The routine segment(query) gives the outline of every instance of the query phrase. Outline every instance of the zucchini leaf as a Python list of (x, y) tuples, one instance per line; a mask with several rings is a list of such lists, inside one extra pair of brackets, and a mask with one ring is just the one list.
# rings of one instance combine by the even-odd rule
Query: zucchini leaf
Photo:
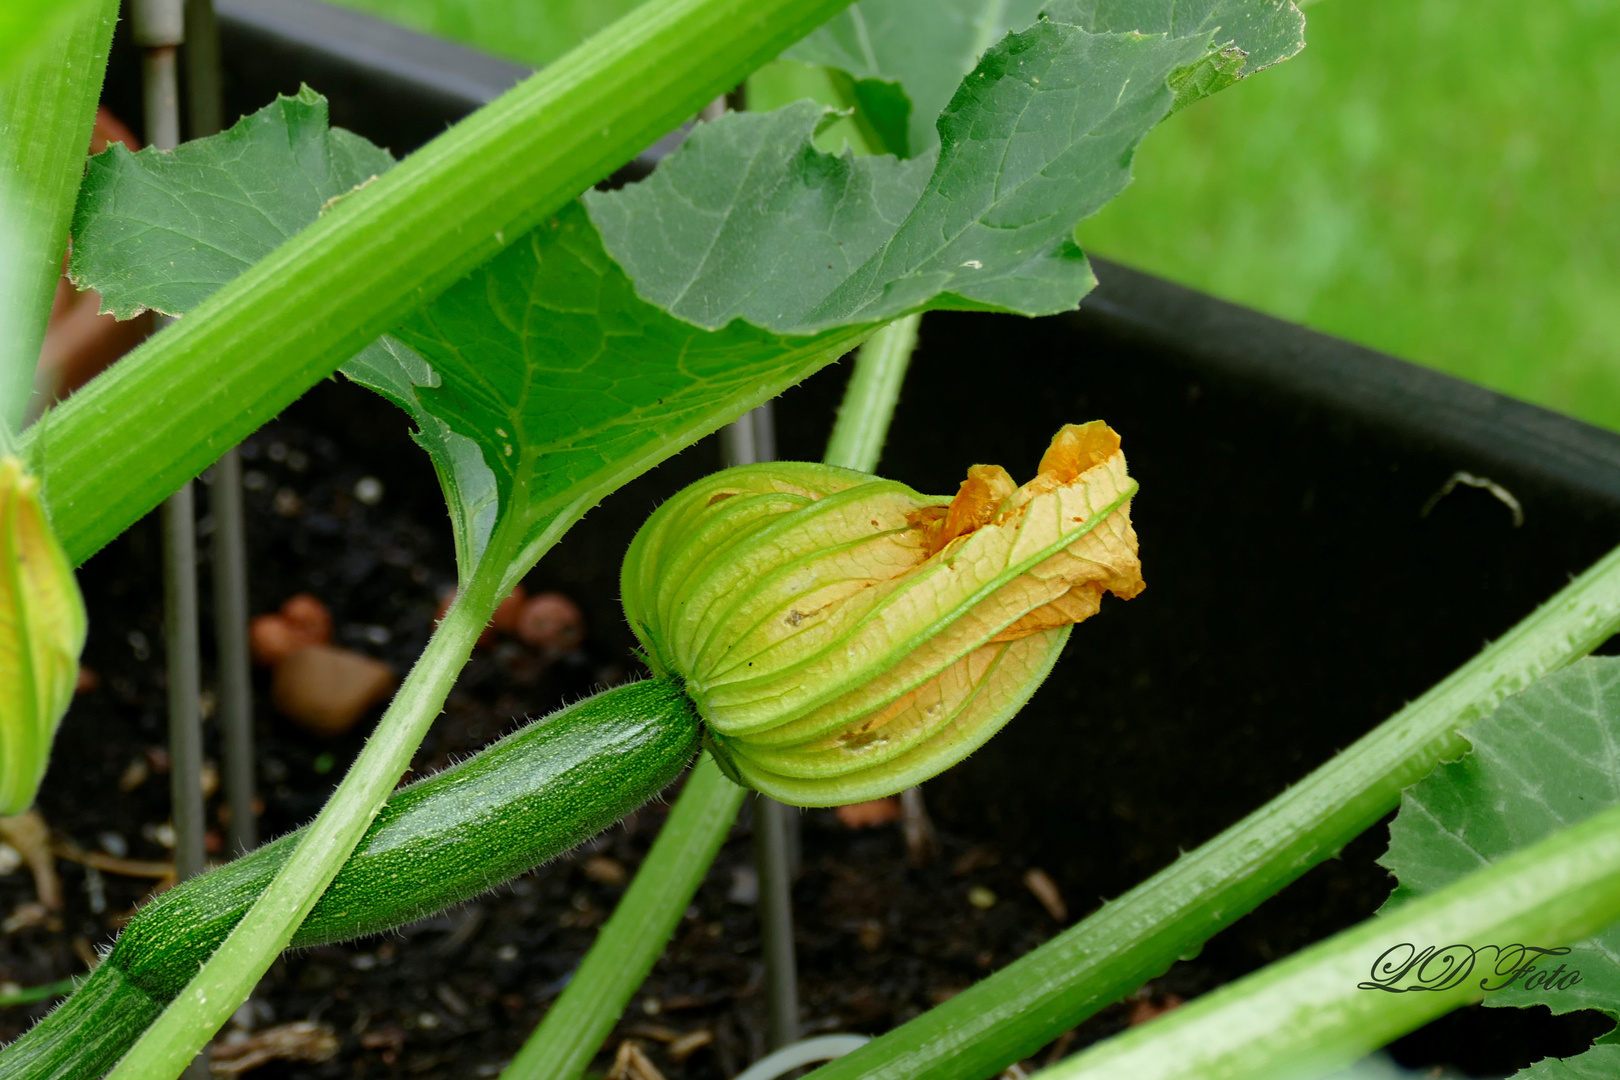
[[(927, 307), (1040, 314), (1071, 310), (1096, 281), (1072, 236), (1074, 227), (1125, 187), (1135, 146), (1172, 106), (1169, 77), (1208, 52), (1208, 37), (1092, 32), (1048, 18), (994, 45), (963, 83), (938, 124), (942, 143), (938, 159), (834, 158), (816, 151), (812, 141), (821, 110), (810, 102), (795, 103), (769, 114), (731, 114), (698, 129), (647, 181), (610, 193), (589, 193), (585, 201), (610, 253), (627, 270), (642, 296), (682, 318), (713, 329), (738, 317), (780, 333), (807, 333), (842, 324), (884, 321)], [(894, 206), (925, 166), (932, 173), (909, 209)]]
[(329, 124), (326, 100), (305, 86), (295, 97), (282, 97), (218, 135), (189, 142), (167, 153), (149, 147), (133, 154), (119, 143), (90, 159), (72, 225), (73, 245), (68, 274), (77, 286), (101, 291), (104, 311), (126, 320), (147, 309), (180, 316), (321, 214), (324, 205), (392, 167), (393, 156), (363, 138)]
[[(638, 299), (576, 203), (472, 274), (342, 366), (342, 373), (402, 407), (418, 425), (414, 438), (430, 454), (449, 507), (464, 586), (505, 519), (513, 520), (498, 556), (519, 577), (579, 516), (620, 485), (840, 356), (875, 327), (858, 327), (791, 339), (740, 323), (715, 333), (695, 328)], [(72, 267), (76, 284), (101, 290), (109, 308), (125, 318), (149, 308), (180, 316), (317, 216), (324, 207), (393, 164), (387, 152), (344, 130), (328, 127), (326, 100), (306, 88), (297, 97), (280, 99), (221, 134), (163, 153), (115, 148), (95, 157), (77, 209)]]
[[(1391, 826), (1390, 847), (1380, 860), (1400, 881), (1383, 910), (1387, 912), (1417, 896), (1426, 894), (1620, 802), (1620, 659), (1588, 658), (1531, 686), (1465, 732), (1473, 750), (1459, 761), (1444, 764), (1404, 793), (1399, 814)], [(1519, 983), (1483, 996), (1487, 1007), (1546, 1005), (1555, 1013), (1597, 1008), (1620, 1021), (1620, 925), (1575, 946), (1567, 961), (1580, 972), (1580, 981), (1565, 988), (1526, 989)], [(1588, 1053), (1564, 1060), (1548, 1059), (1518, 1073), (1516, 1080), (1620, 1076), (1620, 1032), (1604, 1034)], [(1466, 942), (1471, 946), (1511, 944), (1506, 942)], [(1442, 948), (1450, 942), (1417, 943)]]
[(940, 144), (935, 123), (966, 74), (972, 71), (985, 51), (1011, 30), (1024, 28), (1033, 23), (1043, 6), (1042, 0), (859, 0), (783, 54), (783, 58), (835, 68), (857, 82), (897, 84), (911, 104), (906, 137), (911, 155), (920, 155)]
[(638, 298), (623, 272), (608, 258), (582, 210), (575, 204), (460, 282), (396, 330), (397, 336), (430, 363), (440, 382), (415, 388), (420, 408), (481, 449), (498, 493), (501, 513), (522, 515), (511, 538), (516, 577), (521, 575), (580, 516), (624, 483), (828, 364), (878, 327), (862, 326), (791, 339), (739, 323), (711, 333), (682, 322)]
[(1196, 60), (1172, 75), (1178, 109), (1298, 52), (1303, 46), (1304, 17), (1292, 0), (1057, 0), (1043, 4), (1041, 0), (860, 0), (783, 54), (784, 58), (836, 68), (855, 80), (899, 84), (912, 104), (907, 133), (911, 154), (921, 154), (940, 143), (934, 124), (953, 96), (962, 77), (974, 69), (987, 49), (1009, 31), (1029, 27), (1043, 11), (1050, 17), (1096, 33), (1127, 32), (1206, 38), (1209, 47)]
[[(462, 573), (469, 576), (495, 537), (519, 574), (581, 514), (628, 479), (812, 372), (891, 318), (925, 308), (995, 310), (1034, 315), (1072, 309), (1095, 282), (1072, 229), (1127, 184), (1133, 148), (1174, 103), (1171, 81), (1218, 45), (1212, 22), (1159, 11), (1165, 32), (1092, 32), (1107, 4), (1064, 0), (1047, 17), (993, 45), (961, 84), (938, 123), (939, 150), (914, 159), (824, 155), (812, 140), (831, 115), (810, 101), (704, 124), (645, 182), (570, 206), (419, 311), (343, 370), (414, 416), (450, 503)], [(317, 216), (327, 204), (388, 167), (388, 154), (327, 124), (324, 102), (307, 89), (240, 122), (231, 131), (163, 155), (114, 150), (95, 159), (75, 220), (74, 280), (101, 289), (113, 311), (185, 311)], [(1199, 10), (1276, 10), (1286, 0), (1216, 0)], [(1002, 29), (980, 18), (975, 42)]]

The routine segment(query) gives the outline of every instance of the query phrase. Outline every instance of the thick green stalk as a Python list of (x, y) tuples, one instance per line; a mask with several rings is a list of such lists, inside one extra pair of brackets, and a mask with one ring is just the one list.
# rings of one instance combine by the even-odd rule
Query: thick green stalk
[(1162, 973), (1182, 954), (1199, 945), (1342, 847), (1398, 804), (1400, 791), (1467, 748), (1460, 731), (1533, 681), (1584, 656), (1620, 629), (1620, 553), (1619, 549), (1608, 555), (1471, 661), (1315, 772), (1234, 826), (1042, 946), (946, 1003), (814, 1073), (817, 1080), (976, 1080), (1028, 1055), (1064, 1031)]
[(0, 994), (0, 1008), (36, 1003), (55, 997), (68, 995), (74, 992), (76, 984), (74, 979), (70, 978), (48, 984), (20, 989), (15, 992)]
[(581, 1075), (616, 1023), (630, 997), (644, 981), (670, 937), (719, 850), (747, 792), (724, 777), (707, 752), (699, 760), (636, 877), (557, 1002), (502, 1075), (502, 1080), (570, 1080)]
[(825, 463), (872, 473), (877, 467), (908, 365), (917, 341), (921, 313), (900, 317), (874, 334), (857, 352), (855, 363), (824, 458)]
[(346, 860), (408, 765), (501, 597), (496, 588), (506, 567), (498, 555), (509, 548), (508, 529), (498, 528), (478, 572), (449, 609), (351, 769), (267, 889), (204, 966), (109, 1075), (116, 1080), (173, 1080), (247, 996), (284, 948)]
[(36, 53), (41, 42), (92, 7), (99, 7), (101, 0), (7, 0), (0, 8), (0, 80), (5, 79), (25, 64)]
[(0, 84), (0, 424), (5, 442), (20, 427), (33, 387), (34, 374), (67, 243), (68, 228), (87, 153), (118, 7), (117, 0), (98, 0), (73, 10), (61, 26), (41, 39)]
[[(1470, 947), (1525, 945), (1550, 948), (1576, 943), (1620, 919), (1620, 807), (1616, 807), (1399, 909), (1389, 917), (1376, 917), (1209, 994), (1167, 1016), (1102, 1043), (1039, 1074), (1047, 1080), (1311, 1080), (1347, 1064), (1432, 1019), (1483, 996), (1482, 986), (1503, 987), (1509, 970), (1535, 957), (1484, 951), (1471, 974), (1452, 987), (1403, 994), (1357, 987), (1373, 979), (1378, 958), (1402, 944), (1440, 949), (1460, 942)], [(1582, 966), (1580, 953), (1565, 958), (1570, 969)], [(1558, 961), (1542, 960), (1537, 969), (1552, 972)], [(1397, 985), (1417, 985), (1410, 977)], [(1436, 964), (1426, 974), (1440, 974)]]
[(321, 218), (83, 389), (32, 431), (29, 450), (47, 465), (47, 494), (56, 528), (74, 561), (81, 561), (382, 332), (534, 226), (753, 70), (845, 6), (850, 0), (651, 0), (455, 127), (375, 181), (338, 201)]

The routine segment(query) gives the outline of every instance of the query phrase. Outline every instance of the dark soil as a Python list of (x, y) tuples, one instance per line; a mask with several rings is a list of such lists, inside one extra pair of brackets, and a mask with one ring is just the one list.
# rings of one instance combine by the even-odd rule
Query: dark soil
[[(942, 852), (931, 866), (910, 867), (897, 826), (850, 831), (827, 810), (802, 815), (802, 871), (794, 889), (805, 1031), (884, 1032), (1013, 960), (1061, 929), (1022, 882), (1031, 867), (1048, 871), (1077, 919), (1261, 804), (1444, 674), (1620, 537), (1620, 514), (1525, 490), (1527, 526), (1514, 530), (1488, 495), (1464, 488), (1425, 519), (1415, 512), (1454, 467), (1389, 431), (1368, 431), (1086, 332), (1077, 323), (931, 315), (884, 470), (925, 490), (948, 492), (973, 460), (999, 461), (1026, 475), (1057, 424), (1102, 415), (1119, 427), (1143, 490), (1136, 511), (1150, 591), (1078, 628), (1057, 673), (1020, 718), (976, 757), (927, 786)], [(472, 903), (387, 936), (284, 956), (240, 1015), (243, 1027), (310, 1019), (333, 1026), (340, 1053), (321, 1065), (270, 1063), (257, 1076), (484, 1076), (496, 1074), (555, 998), (656, 834), (667, 804), (654, 803), (577, 852)], [(448, 527), (430, 469), (391, 407), (341, 380), (322, 384), (246, 444), (253, 609), (268, 612), (293, 592), (315, 592), (333, 609), (340, 642), (406, 670), (425, 642), (440, 592), (455, 580)], [(140, 859), (165, 859), (159, 828), (168, 817), (157, 530), (145, 520), (82, 570), (92, 627), (85, 661), (99, 678), (65, 720), (39, 806), (63, 840)], [(715, 466), (716, 448), (704, 442), (629, 487), (588, 516), (527, 579), (530, 590), (562, 590), (585, 609), (589, 635), (579, 652), (550, 661), (509, 641), (474, 657), (416, 759), (418, 772), (440, 767), (528, 718), (638, 673), (615, 595), (618, 561), (634, 529), (660, 499)], [(732, 1076), (763, 1052), (764, 1011), (746, 811), (668, 949), (606, 1047), (634, 1036), (671, 1080)], [(1030, 1062), (1080, 1047), (1177, 998), (1189, 998), (1370, 915), (1388, 892), (1379, 826), (1130, 1000), (1109, 1008)], [(66, 911), (0, 939), (0, 980), (30, 987), (82, 972), (152, 884), (61, 862)], [(1398, 1043), (1400, 1060), (1499, 1076), (1542, 1056), (1576, 1052), (1608, 1021), (1474, 1008)], [(273, 713), (261, 672), (256, 720), (263, 835), (276, 836), (311, 817), (359, 749), (367, 726), (335, 742), (310, 737)], [(836, 367), (787, 395), (778, 418), (783, 457), (817, 458), (842, 381)], [(0, 918), (34, 896), (25, 871), (0, 879)], [(965, 362), (1005, 356), (1010, 376), (967, 384)], [(0, 1037), (14, 1038), (45, 1006), (0, 1010)], [(670, 1041), (703, 1028), (714, 1038), (681, 1063), (668, 1054)], [(352, 496), (361, 477), (379, 478), (385, 495), (372, 507)], [(975, 887), (994, 894), (987, 910), (968, 902)]]
[[(471, 904), (381, 938), (305, 951), (279, 960), (240, 1018), (254, 1026), (304, 1018), (330, 1024), (343, 1038), (338, 1058), (317, 1066), (271, 1064), (259, 1076), (493, 1076), (544, 1014), (623, 891), (613, 878), (634, 873), (669, 806), (657, 801), (578, 851)], [(351, 384), (329, 382), (243, 445), (254, 610), (268, 611), (293, 592), (312, 591), (332, 607), (339, 642), (406, 670), (426, 641), (438, 598), (454, 581), (453, 553), (436, 486), (400, 415)], [(851, 832), (827, 810), (802, 817), (802, 869), (796, 892), (805, 1031), (881, 1031), (928, 1008), (1048, 938), (1059, 927), (1021, 883), (1024, 860), (973, 838), (945, 833), (934, 865), (909, 869), (897, 826)], [(169, 812), (156, 521), (146, 520), (89, 563), (80, 574), (93, 625), (85, 660), (100, 686), (79, 696), (63, 727), (38, 806), (62, 839), (148, 861), (169, 857), (159, 835)], [(765, 1051), (753, 858), (746, 810), (665, 956), (615, 1034), (638, 1037), (670, 1079), (733, 1075)], [(638, 672), (612, 589), (623, 544), (604, 549), (580, 536), (529, 577), (530, 590), (561, 589), (585, 608), (590, 632), (583, 649), (551, 661), (510, 639), (475, 655), (412, 765), (418, 774), (444, 767), (525, 720)], [(90, 951), (105, 946), (152, 886), (151, 881), (98, 872), (95, 896), (80, 865), (62, 860), (67, 909), (47, 923), (7, 935), (0, 949), (0, 979), (28, 987), (83, 972)], [(259, 671), (256, 726), (263, 835), (279, 835), (312, 817), (358, 751), (370, 722), (337, 741), (312, 738), (276, 714)], [(660, 1052), (664, 1042), (701, 1027), (714, 1041), (679, 1065)], [(655, 505), (649, 491), (635, 491), (626, 509), (593, 516), (595, 527), (629, 525)], [(34, 898), (29, 875), (21, 870), (0, 882), (0, 915)], [(0, 1012), (0, 1038), (13, 1039), (46, 1005)], [(705, 444), (675, 463), (679, 484), (700, 475), (714, 448)], [(385, 497), (374, 507), (352, 497), (357, 480), (381, 479)], [(966, 900), (974, 886), (992, 889), (995, 905), (983, 911)], [(149, 778), (125, 791), (119, 784), (133, 764)], [(210, 760), (218, 760), (217, 732), (208, 724)], [(209, 845), (218, 854), (224, 829), (214, 828)], [(223, 797), (208, 803), (216, 824)], [(199, 568), (207, 602), (208, 565)]]

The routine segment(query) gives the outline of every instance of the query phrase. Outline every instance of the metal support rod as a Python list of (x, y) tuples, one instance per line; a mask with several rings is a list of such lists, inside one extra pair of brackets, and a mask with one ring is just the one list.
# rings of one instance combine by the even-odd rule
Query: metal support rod
[(216, 16), (212, 0), (184, 0), (184, 40), (181, 52), (184, 72), (187, 135), (191, 140), (217, 134), (223, 127), (220, 59)]
[[(753, 802), (753, 838), (758, 888), (757, 908), (760, 919), (765, 972), (764, 984), (768, 1014), (768, 1039), (773, 1050), (799, 1039), (798, 1001), (791, 894), (796, 850), (797, 810), (759, 795)], [(768, 402), (740, 418), (722, 431), (722, 453), (727, 467), (776, 459), (772, 406)]]
[[(203, 872), (205, 812), (201, 788), (202, 748), (196, 566), (195, 513), (192, 482), (187, 482), (164, 502), (162, 509), (166, 654), (171, 776), (171, 817), (175, 835), (175, 875), (182, 880)], [(182, 0), (134, 0), (131, 11), (132, 35), (143, 51), (143, 96), (146, 143), (161, 150), (172, 150), (181, 141), (177, 49), (183, 40), (184, 14)], [(188, 1066), (185, 1076), (199, 1080), (210, 1075), (206, 1049)], [(156, 333), (170, 320), (158, 319)]]
[(258, 843), (255, 808), (255, 769), (252, 702), (247, 629), (248, 609), (241, 470), (238, 452), (233, 447), (214, 466), (210, 502), (214, 525), (212, 544), (218, 709), (223, 747), (223, 787), (231, 814), (226, 837), (229, 850), (238, 855), (254, 849)]
[(178, 102), (177, 48), (173, 45), (159, 45), (143, 49), (143, 98), (146, 141), (148, 145), (164, 150), (172, 149), (180, 143), (180, 126)]
[(188, 483), (166, 500), (162, 507), (165, 619), (171, 772), (172, 823), (175, 833), (176, 876), (183, 880), (202, 872), (204, 861), (204, 809), (200, 780), (202, 762), (195, 533), (192, 483)]
[[(202, 872), (204, 815), (201, 793), (201, 731), (194, 500), (189, 482), (164, 501), (162, 513), (166, 645), (173, 828), (176, 835), (175, 859), (177, 876), (183, 879)], [(177, 49), (183, 38), (183, 0), (135, 0), (131, 9), (133, 37), (143, 49), (143, 94), (146, 143), (160, 150), (172, 150), (180, 142), (180, 124)], [(156, 332), (161, 332), (170, 320), (159, 318)]]
[[(218, 716), (222, 738), (223, 790), (230, 813), (226, 842), (231, 853), (242, 854), (258, 846), (257, 825), (254, 809), (255, 771), (251, 682), (247, 628), (249, 613), (240, 459), (234, 446), (214, 464), (209, 510), (215, 524), (212, 543)], [(217, 24), (212, 0), (185, 0), (183, 59), (188, 134), (193, 139), (217, 134), (221, 127), (222, 111)]]
[(797, 814), (795, 809), (761, 795), (755, 797), (753, 805), (754, 854), (759, 885), (758, 905), (765, 970), (764, 986), (768, 1013), (768, 1039), (772, 1050), (797, 1042), (800, 1035), (791, 893), (788, 834), (790, 815)]

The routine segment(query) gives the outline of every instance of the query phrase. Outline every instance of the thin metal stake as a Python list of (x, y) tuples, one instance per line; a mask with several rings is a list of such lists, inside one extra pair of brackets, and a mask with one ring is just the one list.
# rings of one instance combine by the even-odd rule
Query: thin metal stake
[[(225, 843), (233, 854), (243, 854), (258, 846), (257, 825), (254, 811), (255, 771), (251, 682), (247, 630), (249, 611), (240, 458), (234, 446), (215, 463), (210, 498), (210, 513), (215, 523), (212, 546), (218, 711), (222, 740), (223, 788), (230, 814)], [(212, 0), (185, 0), (183, 60), (188, 134), (194, 139), (217, 134), (222, 126), (221, 83), (216, 19)]]
[(174, 828), (176, 876), (182, 880), (202, 872), (204, 865), (204, 808), (200, 779), (202, 762), (195, 536), (193, 486), (190, 481), (165, 501), (162, 510), (166, 642), (171, 772), (172, 823)]
[[(791, 892), (795, 858), (797, 810), (760, 795), (753, 802), (753, 836), (764, 963), (769, 1043), (774, 1050), (799, 1039), (799, 1015)], [(775, 460), (774, 422), (770, 402), (741, 417), (722, 432), (723, 456), (727, 467)]]
[(768, 1039), (773, 1050), (798, 1041), (800, 1033), (792, 907), (788, 833), (790, 816), (797, 812), (793, 808), (761, 795), (755, 797), (753, 805), (754, 854), (759, 885), (758, 903), (765, 968), (765, 989), (768, 1014)]
[(184, 0), (184, 40), (182, 53), (185, 81), (185, 100), (188, 137), (192, 140), (217, 134), (222, 128), (223, 112), (217, 21), (212, 0)]
[(232, 447), (214, 465), (210, 504), (215, 526), (212, 541), (215, 628), (218, 682), (218, 708), (223, 744), (225, 796), (231, 812), (227, 835), (228, 848), (238, 855), (254, 849), (258, 843), (254, 804), (255, 772), (252, 702), (247, 631), (248, 611), (241, 469), (238, 451)]
[[(204, 815), (201, 791), (201, 731), (194, 502), (190, 481), (167, 499), (162, 509), (166, 643), (173, 826), (176, 834), (176, 875), (183, 879), (202, 872)], [(143, 100), (147, 143), (160, 150), (173, 150), (180, 142), (180, 124), (177, 49), (183, 40), (184, 14), (182, 0), (134, 0), (131, 10), (133, 38), (143, 49)], [(159, 318), (157, 333), (172, 320)]]
[[(201, 873), (204, 867), (204, 807), (201, 789), (202, 744), (201, 733), (199, 639), (197, 608), (195, 517), (192, 482), (188, 482), (166, 500), (162, 509), (166, 651), (171, 771), (171, 814), (175, 837), (175, 874), (182, 880)], [(161, 150), (172, 150), (180, 142), (180, 126), (177, 48), (183, 40), (184, 14), (181, 0), (133, 0), (132, 29), (135, 42), (143, 48), (143, 100), (147, 143)], [(186, 1076), (199, 1079), (210, 1075), (206, 1049), (187, 1067)], [(169, 320), (159, 319), (158, 333)]]

